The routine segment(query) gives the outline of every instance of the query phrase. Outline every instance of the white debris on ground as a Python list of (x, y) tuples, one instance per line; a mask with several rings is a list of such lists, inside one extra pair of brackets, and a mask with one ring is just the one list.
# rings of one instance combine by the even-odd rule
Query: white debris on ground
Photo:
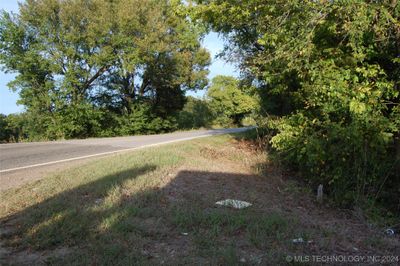
[(304, 243), (304, 239), (302, 238), (296, 238), (298, 239), (294, 239), (293, 238), (292, 243)]
[(296, 244), (303, 243), (311, 244), (315, 242), (312, 240), (306, 241), (302, 238), (295, 238), (297, 239), (292, 239), (292, 243)]
[(246, 208), (252, 206), (252, 204), (248, 202), (239, 200), (229, 199), (224, 199), (226, 200), (217, 201), (216, 204), (218, 205), (235, 208), (237, 209), (241, 209)]
[(391, 236), (395, 235), (395, 231), (393, 229), (389, 228), (385, 230), (386, 235)]
[(95, 204), (98, 205), (102, 204), (103, 203), (103, 199), (99, 198), (95, 200)]

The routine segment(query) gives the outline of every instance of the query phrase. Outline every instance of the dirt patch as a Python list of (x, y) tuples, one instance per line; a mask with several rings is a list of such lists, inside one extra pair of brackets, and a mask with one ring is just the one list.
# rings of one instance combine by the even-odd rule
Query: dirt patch
[[(204, 148), (201, 153), (214, 161), (205, 168), (203, 164), (196, 167), (182, 167), (179, 171), (179, 176), (164, 190), (170, 202), (202, 202), (204, 209), (215, 208), (214, 203), (219, 200), (230, 198), (245, 200), (253, 204), (252, 208), (261, 213), (280, 213), (289, 220), (293, 219), (297, 221), (297, 225), (306, 236), (299, 234), (293, 234), (286, 239), (287, 246), (293, 245), (293, 239), (300, 238), (306, 239), (304, 244), (300, 244), (295, 248), (284, 250), (283, 253), (290, 254), (293, 250), (303, 254), (332, 255), (338, 254), (343, 255), (394, 255), (398, 256), (400, 248), (400, 239), (398, 235), (390, 237), (385, 235), (382, 228), (377, 228), (365, 222), (355, 211), (338, 209), (325, 204), (318, 204), (315, 196), (300, 183), (282, 174), (282, 171), (269, 163), (262, 175), (256, 175), (252, 173), (252, 169), (246, 168), (244, 161), (240, 164), (241, 171), (237, 171), (238, 167), (237, 162), (222, 160), (215, 161), (216, 158), (227, 157), (227, 150), (216, 151), (211, 148)], [(228, 238), (238, 244), (243, 243), (240, 249), (246, 253), (241, 255), (242, 261), (261, 261), (265, 254), (260, 250), (249, 247), (244, 235), (240, 231), (236, 234)], [(244, 142), (236, 142), (234, 146), (228, 149), (235, 149), (254, 159), (254, 155), (258, 153), (255, 146), (249, 146)]]

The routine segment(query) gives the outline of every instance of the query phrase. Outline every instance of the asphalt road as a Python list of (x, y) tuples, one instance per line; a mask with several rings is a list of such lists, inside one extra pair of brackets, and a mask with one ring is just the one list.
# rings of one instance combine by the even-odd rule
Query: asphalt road
[(139, 136), (104, 138), (95, 138), (91, 139), (43, 142), (27, 143), (5, 144), (0, 144), (0, 177), (11, 172), (25, 171), (32, 168), (49, 166), (77, 160), (84, 160), (88, 158), (107, 155), (123, 151), (139, 149), (145, 147), (158, 145), (214, 135), (242, 132), (250, 128), (233, 128), (231, 129), (203, 130), (194, 131), (178, 132), (167, 134)]

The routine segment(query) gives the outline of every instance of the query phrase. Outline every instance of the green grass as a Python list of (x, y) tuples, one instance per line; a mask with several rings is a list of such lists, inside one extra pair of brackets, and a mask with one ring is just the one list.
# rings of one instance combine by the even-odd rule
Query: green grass
[[(178, 202), (167, 202), (164, 189), (176, 181), (177, 169), (194, 166), (205, 170), (215, 158), (207, 159), (209, 154), (204, 154), (204, 149), (222, 150), (232, 138), (230, 135), (191, 141), (183, 144), (171, 145), (107, 157), (90, 162), (82, 166), (61, 171), (36, 182), (1, 193), (0, 216), (3, 224), (12, 224), (14, 231), (5, 237), (5, 244), (18, 250), (49, 251), (65, 248), (70, 251), (62, 256), (47, 256), (46, 261), (52, 264), (90, 264), (94, 263), (109, 264), (155, 263), (166, 259), (168, 252), (153, 246), (163, 242), (188, 241), (189, 253), (185, 258), (171, 258), (176, 263), (199, 261), (205, 261), (217, 263), (238, 261), (234, 239), (238, 237), (255, 248), (265, 248), (264, 239), (279, 241), (280, 233), (284, 234), (288, 221), (274, 214), (270, 216), (251, 209), (241, 211), (214, 207), (214, 202), (197, 196), (195, 190), (192, 196), (181, 196)], [(240, 161), (244, 155), (227, 153), (216, 153), (234, 162)], [(182, 241), (183, 233), (187, 234)]]
[[(193, 253), (200, 254), (202, 250), (213, 246), (216, 239), (247, 226), (241, 213), (232, 215), (224, 210), (213, 209), (209, 214), (200, 209), (184, 209), (178, 205), (166, 202), (163, 190), (173, 179), (166, 181), (165, 177), (177, 174), (176, 170), (185, 165), (206, 165), (210, 162), (204, 158), (193, 163), (193, 157), (199, 157), (201, 147), (212, 145), (216, 148), (224, 146), (231, 137), (223, 136), (192, 141), (184, 144), (163, 146), (127, 154), (122, 154), (90, 162), (82, 166), (61, 171), (34, 183), (25, 185), (20, 188), (1, 192), (0, 215), (3, 224), (9, 223), (13, 224), (13, 232), (5, 237), (5, 245), (22, 250), (48, 251), (60, 248), (66, 248), (72, 251), (63, 257), (47, 257), (50, 263), (72, 263), (83, 264), (95, 262), (102, 264), (124, 264), (128, 262), (139, 261), (146, 262), (147, 255), (143, 255), (147, 244), (157, 242), (169, 237), (179, 235), (182, 230), (188, 231), (190, 240), (198, 251)], [(152, 259), (159, 260), (155, 255)]]
[[(234, 147), (233, 140), (246, 134), (205, 138), (102, 158), (89, 162), (84, 165), (60, 171), (31, 184), (0, 193), (0, 226), (13, 229), (1, 238), (3, 246), (14, 248), (14, 253), (8, 256), (13, 260), (19, 256), (27, 264), (37, 263), (24, 257), (24, 252), (39, 254), (40, 260), (52, 265), (64, 264), (77, 265), (157, 265), (163, 263), (170, 265), (183, 265), (187, 264), (206, 265), (278, 264), (284, 263), (286, 254), (304, 251), (304, 246), (293, 245), (290, 240), (294, 238), (315, 239), (321, 235), (326, 238), (333, 237), (334, 233), (326, 234), (319, 228), (308, 228), (301, 224), (294, 214), (261, 206), (267, 198), (264, 191), (259, 191), (257, 185), (245, 186), (250, 182), (260, 183), (261, 177), (249, 174), (255, 165), (265, 163), (266, 155), (257, 153), (250, 153)], [(237, 196), (244, 200), (248, 199), (256, 204), (250, 208), (239, 210), (215, 206), (215, 201), (227, 196)], [(289, 190), (283, 193), (299, 194)], [(263, 184), (270, 185), (267, 178)], [(374, 239), (370, 244), (379, 242)]]

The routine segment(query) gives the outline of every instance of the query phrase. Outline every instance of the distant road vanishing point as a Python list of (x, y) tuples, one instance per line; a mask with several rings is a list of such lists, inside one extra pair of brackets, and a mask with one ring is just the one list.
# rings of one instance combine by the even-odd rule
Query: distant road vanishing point
[(243, 132), (253, 127), (238, 128), (209, 130), (200, 130), (180, 132), (166, 134), (105, 138), (97, 138), (74, 140), (39, 142), (22, 143), (0, 144), (0, 191), (21, 186), (26, 183), (41, 179), (49, 173), (62, 169), (68, 166), (83, 164), (88, 160), (98, 157), (155, 146), (199, 138), (217, 135)]
[(97, 138), (74, 140), (39, 142), (18, 143), (4, 144), (0, 145), (0, 173), (4, 173), (14, 171), (35, 167), (48, 165), (98, 156), (102, 156), (119, 152), (133, 150), (146, 147), (154, 146), (198, 138), (223, 134), (242, 132), (250, 129), (246, 127), (244, 128), (235, 128), (225, 129), (205, 130), (187, 131), (156, 135), (104, 138)]
[(219, 129), (213, 130), (199, 130), (193, 131), (177, 132), (166, 134), (121, 137), (103, 138), (96, 138), (76, 140), (55, 141), (43, 142), (20, 143), (4, 144), (0, 144), (0, 174), (22, 170), (37, 167), (41, 167), (65, 162), (85, 159), (98, 156), (103, 156), (120, 152), (127, 151), (153, 146), (182, 141), (198, 138), (216, 135), (243, 132), (252, 127), (244, 127), (242, 128)]

